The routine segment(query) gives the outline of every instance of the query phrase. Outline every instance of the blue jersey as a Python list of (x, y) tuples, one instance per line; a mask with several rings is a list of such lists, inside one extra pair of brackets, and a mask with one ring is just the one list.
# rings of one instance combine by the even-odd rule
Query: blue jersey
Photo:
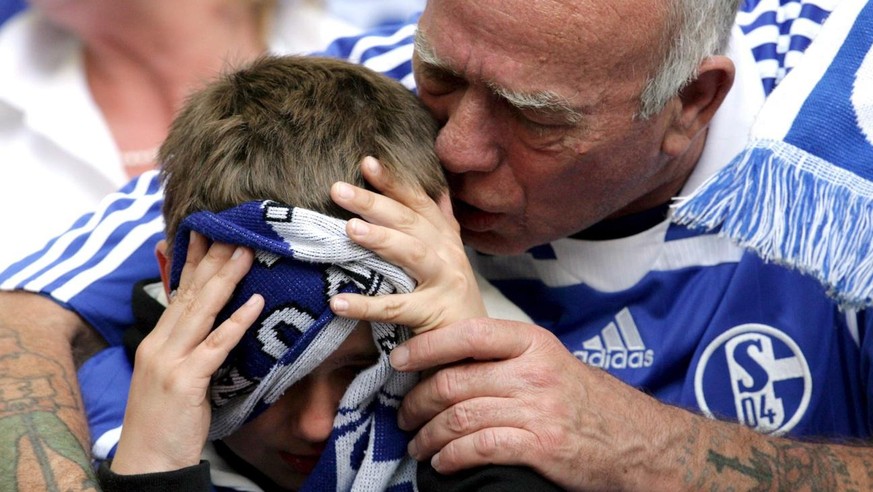
[[(737, 420), (764, 432), (793, 435), (868, 436), (867, 412), (870, 344), (865, 313), (841, 312), (813, 279), (761, 261), (712, 233), (697, 233), (665, 222), (642, 233), (609, 241), (559, 240), (517, 257), (472, 256), (477, 268), (540, 325), (553, 331), (580, 360), (599, 367), (667, 402), (718, 417)], [(124, 328), (132, 324), (131, 293), (136, 281), (159, 276), (153, 248), (163, 235), (162, 196), (154, 171), (139, 177), (38, 252), (0, 273), (0, 288), (41, 292), (78, 313), (114, 345), (120, 344)], [(748, 0), (737, 20), (740, 35), (751, 52), (759, 92), (766, 95), (797, 62), (836, 2), (823, 0)], [(396, 78), (414, 90), (410, 62), (415, 24), (408, 24), (336, 42), (325, 53), (360, 63)], [(719, 156), (723, 166), (732, 154)]]
[[(839, 310), (817, 280), (759, 259), (713, 234), (696, 233), (666, 222), (629, 238), (603, 241), (564, 239), (512, 258), (480, 255), (474, 258), (478, 270), (540, 325), (552, 331), (579, 360), (601, 368), (663, 401), (719, 418), (739, 421), (762, 432), (798, 436), (865, 437), (869, 435), (867, 403), (869, 399), (871, 337), (865, 316)], [(628, 261), (625, 251), (640, 251), (639, 256)]]

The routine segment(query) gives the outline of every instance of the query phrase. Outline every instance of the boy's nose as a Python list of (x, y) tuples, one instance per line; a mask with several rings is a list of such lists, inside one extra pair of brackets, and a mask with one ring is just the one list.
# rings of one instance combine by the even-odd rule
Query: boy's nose
[(342, 395), (342, 391), (337, 391), (329, 381), (324, 379), (313, 378), (308, 382), (306, 390), (302, 395), (302, 403), (298, 418), (297, 427), (300, 438), (312, 442), (323, 442), (328, 438), (332, 430), (334, 418)]

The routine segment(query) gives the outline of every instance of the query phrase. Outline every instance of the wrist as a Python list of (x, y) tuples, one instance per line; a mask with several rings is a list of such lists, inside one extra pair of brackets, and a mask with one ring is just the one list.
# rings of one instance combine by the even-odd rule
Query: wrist
[(700, 490), (694, 486), (694, 477), (699, 476), (706, 464), (706, 442), (710, 441), (710, 435), (713, 430), (711, 426), (719, 423), (679, 408), (658, 403), (659, 410), (650, 414), (653, 418), (648, 423), (649, 432), (639, 435), (639, 441), (631, 459), (635, 466), (620, 466), (615, 469), (623, 475), (617, 479), (621, 490), (656, 491), (673, 492), (683, 490)]
[(176, 446), (155, 450), (146, 444), (137, 445), (126, 439), (123, 433), (115, 455), (110, 465), (112, 472), (121, 475), (133, 475), (153, 473), (163, 473), (178, 470), (197, 465), (200, 461), (201, 453), (192, 451), (183, 452), (179, 449), (173, 449), (172, 454), (166, 451)]
[(645, 457), (634, 471), (626, 474), (621, 490), (660, 491), (694, 491), (727, 485), (738, 485), (745, 482), (741, 476), (722, 476), (722, 466), (712, 461), (718, 457), (738, 456), (759, 444), (766, 444), (766, 437), (742, 425), (714, 420), (686, 410), (662, 404), (663, 409), (657, 413), (659, 421), (651, 425), (657, 431), (646, 435)]

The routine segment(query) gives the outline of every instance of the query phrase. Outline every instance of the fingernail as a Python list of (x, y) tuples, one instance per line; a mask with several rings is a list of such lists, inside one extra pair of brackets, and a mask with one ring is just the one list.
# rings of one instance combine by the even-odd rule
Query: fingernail
[(393, 349), (390, 355), (390, 361), (392, 366), (397, 369), (402, 369), (407, 365), (409, 357), (409, 351), (407, 347), (401, 345)]
[(250, 306), (256, 304), (261, 296), (258, 294), (254, 294), (246, 301), (245, 306)]
[[(408, 445), (408, 454), (413, 458), (417, 460), (418, 460), (418, 448), (414, 440), (411, 440)], [(403, 424), (400, 424), (400, 427), (403, 428)]]
[(344, 199), (351, 199), (354, 194), (352, 187), (348, 184), (343, 182), (337, 182), (335, 185), (335, 190), (338, 197)]
[(370, 229), (368, 224), (361, 220), (357, 219), (353, 219), (349, 222), (352, 234), (356, 236), (362, 237), (367, 235)]
[(439, 453), (436, 453), (431, 459), (431, 465), (435, 470), (439, 471), (439, 465), (440, 457)]
[(333, 298), (330, 302), (331, 309), (336, 313), (345, 312), (349, 307), (349, 303), (345, 299), (339, 298)]
[(243, 248), (239, 246), (234, 250), (231, 259), (235, 260), (239, 258), (243, 253)]

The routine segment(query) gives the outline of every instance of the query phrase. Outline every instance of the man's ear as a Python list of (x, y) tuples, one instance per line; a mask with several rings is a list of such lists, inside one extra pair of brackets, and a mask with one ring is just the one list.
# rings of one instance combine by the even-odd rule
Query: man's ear
[(155, 255), (159, 266), (161, 278), (166, 293), (169, 299), (170, 287), (170, 260), (167, 255), (168, 244), (166, 240), (162, 239), (157, 244), (155, 248)]
[(669, 127), (662, 143), (662, 150), (665, 154), (675, 157), (683, 154), (688, 148), (693, 140), (709, 123), (713, 116), (724, 100), (734, 81), (735, 69), (733, 62), (725, 56), (713, 56), (704, 60), (699, 67), (699, 75), (682, 89), (677, 97), (680, 106)]

